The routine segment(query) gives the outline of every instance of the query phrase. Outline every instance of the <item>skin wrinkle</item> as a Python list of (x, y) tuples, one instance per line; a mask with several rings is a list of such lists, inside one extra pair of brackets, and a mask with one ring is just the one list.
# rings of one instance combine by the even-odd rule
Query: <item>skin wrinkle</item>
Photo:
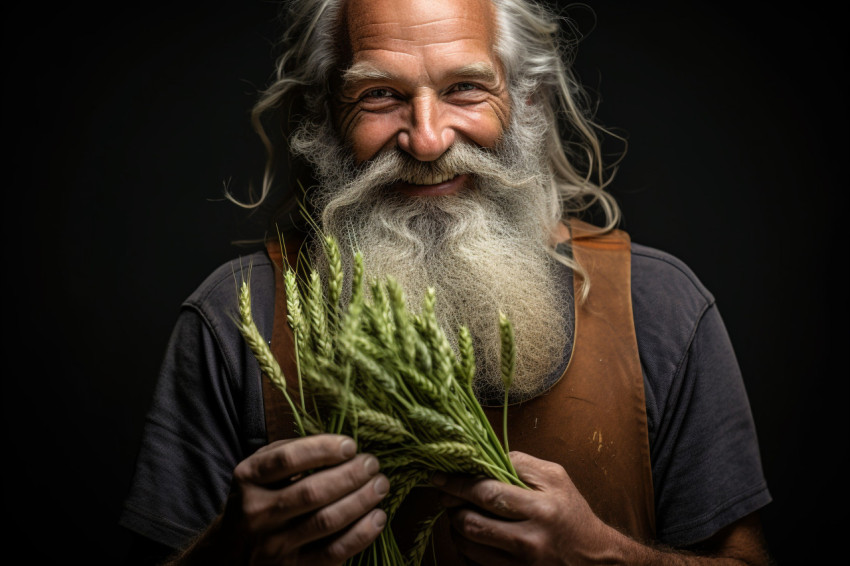
[[(437, 77), (433, 76), (428, 69), (425, 69), (425, 78), (430, 84), (450, 83), (452, 79), (465, 79), (478, 82), (489, 91), (500, 94), (505, 91), (505, 87), (498, 74), (491, 64), (484, 61), (465, 65), (448, 71)], [(409, 79), (386, 70), (374, 68), (370, 63), (357, 62), (346, 74), (350, 73), (357, 78), (343, 78), (342, 96), (357, 98), (351, 91), (360, 91), (364, 90), (373, 83), (398, 83), (409, 82)], [(373, 52), (385, 52), (389, 54), (388, 58), (399, 58), (408, 57), (417, 62), (419, 56), (415, 54), (405, 54), (391, 53), (386, 50), (369, 50)], [(368, 71), (362, 72), (355, 69), (359, 65), (372, 68)], [(460, 49), (449, 54), (461, 53)]]
[[(364, 34), (360, 39), (368, 43), (366, 40), (374, 39), (383, 42), (400, 42), (415, 47), (426, 47), (442, 45), (448, 45), (459, 42), (476, 39), (471, 35), (458, 37), (449, 41), (410, 39), (402, 37), (396, 37), (389, 39), (383, 34), (377, 32), (372, 34)], [(421, 26), (408, 26), (406, 27), (399, 27), (399, 31), (416, 29)], [(367, 50), (370, 48), (366, 47), (363, 49)]]
[[(355, 100), (359, 96), (351, 93), (368, 90), (373, 87), (372, 83), (391, 82), (402, 82), (403, 78), (383, 69), (378, 68), (369, 62), (358, 62), (345, 71), (343, 75), (342, 97), (346, 97), (350, 100)], [(479, 62), (464, 65), (456, 69), (451, 70), (443, 74), (436, 82), (450, 82), (447, 77), (462, 79), (481, 83), (485, 86), (489, 85), (491, 91), (504, 91), (504, 86), (500, 80), (498, 73), (491, 64), (484, 62)]]
[[(418, 2), (400, 19), (398, 7), (386, 2), (354, 1), (348, 5), (347, 35), (351, 74), (342, 81), (343, 88), (336, 98), (336, 124), (347, 143), (355, 149), (355, 162), (360, 163), (374, 159), (381, 151), (397, 146), (423, 161), (432, 161), (450, 144), (460, 140), (482, 147), (490, 147), (498, 142), (510, 121), (510, 103), (500, 62), (493, 49), (496, 24), (492, 6), (482, 0), (470, 0), (463, 6), (431, 13), (434, 8), (427, 2)], [(385, 88), (393, 95), (368, 100), (363, 97), (369, 90)], [(457, 83), (467, 82), (476, 87), (468, 91), (457, 90)], [(487, 17), (479, 18), (482, 8)], [(362, 66), (367, 72), (357, 71)]]
[(344, 106), (343, 107), (339, 114), (342, 122), (339, 127), (343, 138), (348, 138), (351, 130), (356, 124), (353, 123), (363, 111), (360, 108)]
[[(357, 99), (353, 97), (339, 97), (338, 119), (340, 123), (339, 127), (340, 131), (344, 138), (349, 138), (351, 132), (357, 125), (357, 121), (367, 112), (357, 106)], [(502, 132), (507, 128), (509, 121), (509, 115), (502, 107), (496, 104), (491, 100), (487, 100), (480, 102), (471, 104), (486, 104), (489, 108), (496, 116), (499, 121)], [(505, 92), (504, 85), (500, 83), (499, 88), (491, 91), (494, 95), (500, 95)], [(471, 141), (461, 134), (460, 138), (466, 141)], [(388, 146), (394, 144), (394, 140), (389, 140)], [(415, 100), (415, 96), (411, 98)], [(497, 140), (501, 138), (501, 134)]]

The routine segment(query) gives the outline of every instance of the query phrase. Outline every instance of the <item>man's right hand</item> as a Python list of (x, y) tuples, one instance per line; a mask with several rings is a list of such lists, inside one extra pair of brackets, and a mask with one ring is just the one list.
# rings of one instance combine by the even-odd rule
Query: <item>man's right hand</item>
[(277, 441), (263, 447), (237, 465), (224, 511), (217, 521), (175, 564), (211, 563), (203, 559), (213, 558), (214, 563), (226, 556), (233, 561), (235, 549), (239, 563), (257, 566), (268, 564), (283, 565), (338, 565), (363, 550), (378, 537), (387, 522), (384, 511), (376, 507), (389, 490), (388, 480), (379, 470), (379, 462), (373, 455), (356, 453), (356, 444), (351, 438), (339, 435), (322, 434), (301, 438)]

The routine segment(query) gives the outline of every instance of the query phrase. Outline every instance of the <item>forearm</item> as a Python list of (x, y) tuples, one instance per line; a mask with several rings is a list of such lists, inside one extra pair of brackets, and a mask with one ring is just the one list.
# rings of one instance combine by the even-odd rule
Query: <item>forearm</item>
[(637, 566), (697, 566), (701, 565), (712, 566), (768, 566), (770, 563), (767, 557), (750, 556), (746, 557), (706, 555), (671, 548), (643, 545), (635, 541), (631, 542), (620, 547), (607, 560), (616, 563)]
[(747, 518), (736, 528), (723, 531), (702, 545), (701, 549), (687, 550), (655, 544), (643, 544), (613, 529), (609, 529), (604, 536), (606, 540), (601, 544), (604, 548), (599, 557), (601, 563), (627, 564), (637, 566), (695, 566), (699, 565), (720, 566), (770, 566), (772, 562), (758, 533), (747, 535), (741, 531), (747, 530)]

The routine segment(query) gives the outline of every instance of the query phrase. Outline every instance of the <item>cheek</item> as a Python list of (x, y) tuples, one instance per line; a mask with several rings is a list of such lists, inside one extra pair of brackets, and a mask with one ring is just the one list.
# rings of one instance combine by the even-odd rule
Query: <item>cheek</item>
[(393, 144), (399, 126), (386, 116), (368, 116), (359, 119), (355, 118), (345, 135), (347, 141), (351, 144), (356, 162), (360, 163), (372, 158), (382, 149)]
[(458, 126), (458, 133), (474, 144), (483, 147), (492, 148), (498, 143), (508, 125), (509, 119), (509, 113), (507, 105), (499, 103), (488, 103), (475, 108), (465, 108), (460, 110), (457, 122)]
[(489, 148), (494, 147), (502, 135), (504, 128), (502, 121), (493, 113), (488, 115), (480, 115), (471, 120), (471, 125), (464, 133), (473, 143), (479, 146)]

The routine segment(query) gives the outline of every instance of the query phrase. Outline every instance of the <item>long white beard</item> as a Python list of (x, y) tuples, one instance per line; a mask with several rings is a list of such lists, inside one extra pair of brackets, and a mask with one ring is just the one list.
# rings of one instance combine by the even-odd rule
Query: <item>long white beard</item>
[[(459, 325), (467, 325), (474, 339), (477, 369), (475, 385), (479, 399), (500, 399), (503, 393), (500, 369), (499, 311), (505, 313), (513, 324), (517, 349), (516, 373), (510, 391), (512, 400), (525, 399), (540, 391), (547, 377), (560, 367), (571, 330), (568, 326), (569, 295), (564, 292), (563, 267), (551, 255), (550, 233), (560, 216), (542, 154), (539, 116), (529, 109), (515, 119), (500, 146), (493, 151), (457, 143), (435, 163), (418, 162), (398, 150), (386, 151), (358, 168), (325, 128), (303, 127), (293, 139), (293, 150), (315, 163), (321, 184), (314, 195), (315, 210), (320, 211), (319, 228), (339, 240), (344, 260), (360, 250), (367, 278), (395, 277), (406, 293), (411, 309), (418, 310), (427, 287), (435, 288), (437, 318), (453, 344)], [(413, 198), (385, 189), (399, 178), (415, 178), (423, 169), (472, 174), (475, 187), (451, 196)], [(320, 270), (325, 266), (323, 247), (317, 243), (310, 251), (313, 265)]]

